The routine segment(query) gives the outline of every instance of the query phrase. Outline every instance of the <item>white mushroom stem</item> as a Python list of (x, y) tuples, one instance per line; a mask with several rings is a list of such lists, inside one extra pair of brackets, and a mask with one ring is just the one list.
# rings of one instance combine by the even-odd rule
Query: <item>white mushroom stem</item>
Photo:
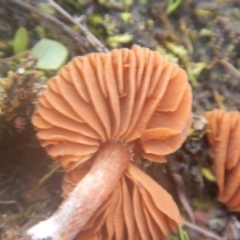
[(109, 196), (113, 191), (117, 185), (131, 158), (131, 151), (123, 142), (110, 141), (103, 146), (98, 152), (95, 158), (94, 163), (88, 174), (81, 180), (68, 197), (61, 205), (55, 214), (54, 214), (48, 219), (37, 224), (27, 231), (32, 240), (45, 240), (49, 239), (56, 240), (73, 240), (80, 230), (83, 228), (90, 218), (100, 206)]

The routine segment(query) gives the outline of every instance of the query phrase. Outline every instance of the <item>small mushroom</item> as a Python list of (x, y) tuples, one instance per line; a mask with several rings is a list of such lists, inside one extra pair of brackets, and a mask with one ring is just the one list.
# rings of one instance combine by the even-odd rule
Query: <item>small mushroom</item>
[(217, 183), (218, 187), (218, 200), (226, 205), (230, 211), (240, 211), (240, 148), (239, 150), (240, 142), (240, 115), (238, 111), (226, 112), (222, 110), (213, 110), (204, 114), (207, 120), (207, 134), (210, 146), (211, 146), (211, 152), (213, 160), (213, 169), (216, 176)]
[(32, 121), (38, 131), (37, 135), (50, 156), (60, 162), (66, 172), (63, 188), (66, 198), (56, 213), (46, 221), (41, 222), (29, 230), (28, 234), (35, 240), (48, 238), (62, 240), (71, 240), (78, 235), (80, 239), (125, 239), (157, 239), (167, 236), (171, 230), (175, 230), (182, 220), (177, 207), (170, 195), (135, 165), (142, 155), (147, 159), (158, 162), (165, 162), (164, 156), (173, 152), (178, 149), (186, 138), (190, 124), (191, 100), (191, 90), (187, 80), (186, 74), (178, 65), (170, 63), (156, 52), (141, 47), (135, 46), (131, 50), (127, 49), (114, 50), (110, 53), (90, 54), (84, 57), (75, 58), (48, 82), (47, 90), (42, 95)]

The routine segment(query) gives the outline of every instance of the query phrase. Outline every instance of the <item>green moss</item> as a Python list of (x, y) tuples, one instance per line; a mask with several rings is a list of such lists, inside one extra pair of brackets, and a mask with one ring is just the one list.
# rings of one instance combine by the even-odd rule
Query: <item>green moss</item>
[(89, 30), (97, 37), (102, 37), (102, 36), (105, 32), (104, 24), (104, 20), (102, 16), (99, 14), (93, 14), (89, 16), (87, 20), (87, 25)]
[(35, 31), (37, 32), (38, 37), (42, 39), (42, 38), (46, 38), (47, 37), (46, 32), (44, 27), (40, 25), (38, 25), (35, 27)]
[(132, 14), (129, 12), (122, 12), (120, 15), (121, 20), (125, 23), (129, 23), (129, 22), (132, 18)]
[(187, 64), (187, 69), (186, 69), (188, 74), (189, 80), (192, 85), (192, 86), (196, 87), (197, 85), (197, 80), (199, 76), (206, 67), (208, 65), (204, 62), (202, 62), (194, 63), (192, 62)]
[(97, 0), (99, 4), (105, 7), (110, 8), (121, 10), (125, 10), (132, 6), (134, 2), (132, 1), (134, 0)]
[(52, 7), (47, 4), (41, 4), (40, 7), (41, 11), (45, 12), (46, 13), (51, 15), (55, 15), (56, 14), (56, 10)]
[(175, 55), (177, 56), (182, 60), (186, 59), (188, 57), (188, 53), (185, 47), (180, 45), (177, 45), (171, 42), (166, 42), (165, 44), (166, 48), (170, 51)]
[(150, 29), (152, 29), (155, 23), (152, 19), (148, 19), (146, 22), (147, 27)]
[(167, 51), (164, 47), (160, 45), (156, 45), (155, 48), (156, 51), (158, 52), (165, 58), (171, 62), (176, 63), (180, 62), (179, 61), (178, 57), (177, 57), (171, 53)]
[(110, 46), (112, 48), (116, 48), (120, 46), (122, 44), (126, 44), (131, 42), (133, 38), (133, 36), (127, 33), (126, 33), (119, 35), (115, 35), (107, 38), (106, 42), (108, 46)]

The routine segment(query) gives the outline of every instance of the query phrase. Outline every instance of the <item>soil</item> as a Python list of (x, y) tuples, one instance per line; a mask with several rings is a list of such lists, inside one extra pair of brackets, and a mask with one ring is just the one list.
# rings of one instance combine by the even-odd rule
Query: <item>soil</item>
[[(193, 88), (193, 113), (201, 116), (204, 111), (222, 107), (228, 110), (240, 110), (240, 59), (240, 0), (223, 1), (219, 0), (182, 0), (180, 6), (170, 15), (166, 14), (167, 1), (141, 0), (135, 0), (132, 6), (118, 6), (119, 1), (107, 0), (101, 5), (96, 1), (90, 0), (68, 1), (58, 0), (58, 4), (73, 16), (86, 16), (82, 24), (86, 24), (109, 49), (109, 37), (129, 33), (133, 39), (123, 44), (119, 43), (117, 47), (131, 47), (134, 43), (154, 50), (161, 47), (177, 58), (179, 63), (183, 68), (193, 70), (196, 63), (204, 63), (205, 67), (190, 80)], [(51, 215), (58, 207), (61, 201), (61, 184), (64, 172), (60, 170), (56, 172), (40, 185), (39, 181), (54, 167), (54, 163), (42, 148), (35, 136), (35, 132), (31, 124), (31, 115), (34, 109), (39, 89), (35, 89), (35, 82), (44, 85), (43, 81), (30, 72), (24, 76), (15, 75), (16, 81), (11, 83), (11, 91), (2, 89), (0, 97), (2, 113), (1, 117), (0, 148), (0, 240), (21, 239), (26, 229)], [(184, 195), (195, 219), (195, 225), (218, 235), (220, 239), (231, 240), (240, 239), (240, 214), (227, 211), (224, 206), (216, 201), (217, 191), (216, 184), (205, 178), (201, 172), (202, 167), (210, 169), (211, 165), (211, 159), (209, 155), (209, 148), (204, 129), (195, 131), (175, 154), (168, 156), (168, 164), (151, 163), (142, 159), (141, 168), (150, 175), (171, 193), (178, 204), (185, 219), (191, 222), (191, 217), (183, 204), (179, 199), (179, 195)], [(85, 54), (95, 50), (86, 47), (84, 51), (77, 45), (75, 40), (65, 34), (63, 30), (47, 20), (6, 0), (0, 0), (0, 54), (0, 79), (8, 77), (9, 71), (15, 72), (27, 59), (20, 59), (5, 61), (1, 61), (14, 55), (10, 44), (18, 27), (25, 27), (29, 35), (29, 49), (40, 39), (36, 26), (43, 26), (47, 37), (63, 43), (70, 51), (70, 59), (75, 56)], [(215, 238), (205, 236), (192, 229), (184, 227), (190, 239), (199, 240)], [(28, 98), (18, 99), (21, 107), (13, 107), (12, 97), (23, 89), (27, 94)], [(167, 47), (169, 42), (184, 48), (187, 53), (182, 56), (175, 54)], [(55, 13), (54, 17), (59, 18), (65, 25), (72, 26), (61, 14)], [(125, 22), (120, 15), (124, 12), (131, 13), (131, 20)], [(39, 0), (25, 1), (34, 6), (45, 2)], [(92, 16), (98, 16), (102, 19), (100, 25), (96, 25)], [(55, 73), (46, 72), (47, 79)], [(181, 183), (176, 182), (175, 176), (180, 177)]]

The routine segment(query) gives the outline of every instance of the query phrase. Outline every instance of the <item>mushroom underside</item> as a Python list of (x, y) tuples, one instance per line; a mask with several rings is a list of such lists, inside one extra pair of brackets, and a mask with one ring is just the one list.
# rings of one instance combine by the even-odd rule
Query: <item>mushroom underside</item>
[(218, 200), (226, 205), (230, 211), (240, 211), (240, 155), (239, 147), (240, 145), (240, 115), (238, 111), (226, 112), (222, 110), (213, 110), (204, 114), (207, 120), (208, 137), (209, 143), (211, 147), (211, 151), (213, 159), (213, 170), (216, 176), (217, 183), (218, 187)]
[[(159, 185), (141, 170), (130, 162), (126, 171), (122, 177), (117, 187), (104, 203), (101, 205), (77, 236), (77, 239), (81, 240), (88, 239), (126, 239), (133, 240), (137, 239), (141, 240), (155, 240), (164, 239), (182, 223), (182, 219), (175, 203), (170, 195)], [(64, 180), (63, 190), (65, 198), (71, 192), (77, 182), (81, 181), (82, 177), (88, 172), (88, 169), (81, 168), (72, 172), (67, 173)]]
[[(136, 237), (147, 239), (157, 236), (166, 236), (181, 220), (179, 212), (171, 197), (155, 183), (145, 177), (143, 181), (133, 174), (139, 170), (130, 171), (134, 167), (130, 162), (135, 162), (139, 160), (141, 153), (147, 159), (158, 162), (166, 161), (164, 156), (173, 152), (179, 148), (187, 136), (189, 128), (192, 96), (186, 73), (178, 65), (170, 63), (156, 52), (135, 45), (131, 50), (127, 49), (119, 49), (107, 54), (90, 54), (84, 57), (77, 57), (59, 71), (58, 75), (49, 80), (47, 89), (40, 98), (38, 107), (33, 115), (33, 123), (38, 131), (37, 135), (43, 147), (45, 147), (50, 156), (57, 160), (69, 174), (87, 164), (91, 165), (90, 170), (71, 192), (55, 214), (49, 219), (29, 230), (30, 235), (37, 240), (42, 236), (57, 239), (71, 240), (84, 228), (86, 233), (87, 223), (104, 204), (109, 196), (110, 206), (116, 205), (118, 209), (125, 209), (124, 196), (134, 198), (133, 211), (139, 221), (135, 221), (128, 217), (129, 224), (135, 226)], [(119, 239), (126, 234), (133, 236), (127, 226), (121, 224), (121, 210), (115, 220), (120, 229), (112, 234), (114, 227), (110, 226), (107, 207), (104, 214), (107, 223), (102, 224), (102, 228), (109, 229), (109, 236), (115, 236)], [(105, 167), (101, 172), (96, 166), (98, 157), (102, 150), (109, 143), (116, 143), (125, 153), (116, 154), (111, 148), (108, 149), (112, 162), (108, 158), (105, 165), (105, 157), (100, 159)], [(95, 178), (92, 173), (94, 169), (98, 169), (103, 178)], [(41, 231), (49, 223), (53, 225), (55, 230)], [(76, 202), (78, 198), (84, 199), (86, 194), (86, 205)], [(161, 201), (161, 206), (156, 202), (156, 198), (164, 199), (172, 204)], [(155, 190), (148, 190), (149, 186), (164, 194), (155, 196)], [(84, 183), (91, 178), (92, 180), (88, 187), (84, 189)], [(112, 176), (105, 171), (112, 166)], [(108, 190), (104, 193), (99, 195), (103, 189)], [(123, 185), (127, 187), (127, 191), (123, 191)], [(120, 158), (121, 154), (128, 155)], [(81, 205), (85, 209), (77, 208)], [(138, 212), (134, 207), (138, 205)], [(90, 189), (96, 189), (95, 193)], [(91, 213), (87, 215), (85, 211)], [(115, 174), (117, 177), (114, 181)]]

